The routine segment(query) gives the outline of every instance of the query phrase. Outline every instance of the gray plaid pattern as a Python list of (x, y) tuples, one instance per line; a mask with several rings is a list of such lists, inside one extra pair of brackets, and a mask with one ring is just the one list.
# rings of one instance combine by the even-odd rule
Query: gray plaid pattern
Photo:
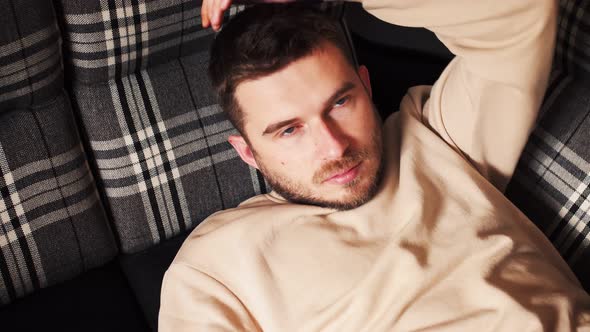
[[(144, 206), (152, 206), (147, 215), (147, 221), (152, 239), (158, 242), (163, 238), (171, 237), (192, 226), (182, 183), (177, 180), (182, 176), (176, 160), (191, 152), (190, 144), (196, 142), (189, 136), (203, 136), (202, 133), (187, 132), (184, 136), (188, 136), (188, 151), (178, 151), (179, 144), (175, 144), (178, 152), (175, 153), (167, 130), (175, 128), (187, 120), (191, 123), (190, 115), (196, 118), (196, 114), (184, 114), (164, 122), (147, 72), (143, 71), (139, 75), (126, 78), (121, 81), (111, 82), (110, 89), (117, 119), (123, 134), (122, 143), (113, 145), (106, 150), (106, 155), (125, 156), (112, 158), (102, 158), (97, 147), (104, 145), (105, 141), (92, 141), (92, 145), (97, 154), (97, 163), (104, 181), (107, 196), (115, 198), (129, 196), (139, 193)], [(201, 160), (196, 160), (181, 169), (191, 168), (196, 170), (211, 165)], [(133, 93), (140, 93), (142, 89), (146, 95), (136, 97)], [(122, 102), (133, 109), (123, 110)], [(134, 100), (141, 105), (126, 102), (126, 100)], [(205, 146), (196, 146), (196, 151), (202, 150)], [(133, 183), (130, 185), (120, 186), (127, 183)], [(198, 164), (192, 168), (192, 163)], [(124, 181), (130, 177), (131, 181)], [(146, 109), (152, 112), (147, 114)]]
[(36, 290), (69, 279), (86, 270), (103, 264), (116, 254), (116, 247), (108, 226), (82, 147), (75, 131), (75, 125), (67, 102), (63, 96), (58, 96), (52, 104), (37, 109), (6, 112), (0, 118), (0, 304), (5, 304)]
[(15, 186), (15, 180), (7, 162), (4, 150), (0, 144), (0, 178), (2, 178), (0, 189), (2, 200), (0, 200), (0, 220), (2, 224), (0, 231), (0, 249), (4, 258), (0, 265), (0, 303), (5, 304), (16, 298), (46, 285), (46, 281), (43, 267), (39, 259), (39, 252), (36, 244), (31, 237), (32, 231), (31, 224), (27, 219), (20, 195)]
[[(6, 109), (29, 106), (52, 98), (58, 93), (62, 83), (61, 54), (60, 50), (61, 40), (50, 2), (30, 4), (31, 0), (23, 0), (24, 4), (17, 3), (13, 0), (0, 0), (0, 16), (3, 20), (1, 28), (8, 32), (0, 36), (0, 109)], [(23, 5), (35, 5), (33, 9), (23, 12)], [(32, 15), (37, 20), (31, 20)]]
[[(172, 181), (195, 170), (211, 166), (213, 164), (238, 157), (234, 150), (222, 150), (211, 156), (192, 161), (179, 167), (176, 160), (183, 158), (192, 153), (206, 149), (208, 144), (215, 146), (225, 143), (228, 133), (235, 133), (229, 121), (224, 121), (210, 125), (200, 130), (191, 130), (174, 137), (169, 137), (167, 133), (185, 125), (193, 129), (199, 126), (199, 113), (204, 119), (221, 114), (220, 108), (214, 105), (205, 107), (194, 112), (182, 114), (167, 120), (161, 120), (155, 125), (151, 125), (132, 134), (127, 134), (122, 138), (106, 141), (91, 141), (92, 147), (96, 154), (98, 167), (102, 170), (101, 176), (104, 181), (106, 193), (111, 197), (126, 197), (141, 192), (146, 192), (149, 186), (155, 187), (168, 184), (168, 175)], [(186, 202), (182, 202), (181, 207), (182, 213), (186, 216)], [(129, 185), (121, 185), (126, 183), (128, 178), (138, 178)], [(124, 115), (118, 112), (120, 123), (125, 123)], [(128, 127), (122, 126), (122, 130), (126, 131)], [(109, 159), (108, 155), (115, 156)]]
[(100, 265), (113, 258), (117, 250), (102, 207), (77, 133), (69, 102), (63, 92), (63, 75), (61, 59), (61, 41), (51, 2), (36, 0), (0, 0), (0, 28), (3, 32), (0, 36), (0, 306), (34, 291), (71, 278), (83, 271)]
[[(102, 82), (117, 77), (123, 77), (148, 67), (164, 63), (176, 58), (196, 52), (207, 50), (213, 35), (209, 30), (205, 30), (200, 27), (200, 9), (198, 0), (94, 0), (82, 3), (62, 0), (59, 5), (64, 9), (66, 48), (68, 52), (66, 59), (74, 68), (74, 77), (78, 80), (89, 83), (94, 82)], [(235, 12), (235, 6), (230, 11)]]
[(590, 188), (590, 164), (558, 139), (539, 127), (531, 138), (531, 143), (525, 150), (521, 161), (529, 168), (526, 172), (521, 170), (516, 173), (515, 178), (525, 187), (538, 190), (537, 197), (551, 212), (540, 219), (543, 223), (543, 229), (559, 251), (571, 264), (575, 264), (580, 256), (586, 249), (590, 243), (590, 229), (588, 225), (590, 221), (590, 202), (589, 198)]
[(557, 45), (555, 53), (554, 70), (559, 71), (565, 71), (569, 73), (573, 73), (579, 70), (590, 73), (590, 53), (587, 46), (590, 41), (590, 35), (588, 31), (590, 28), (590, 17), (587, 12), (589, 8), (588, 0), (560, 0), (560, 19), (558, 25)]
[(549, 86), (537, 125), (528, 142), (507, 192), (508, 197), (543, 230), (569, 264), (582, 280), (588, 280), (586, 269), (579, 269), (579, 260), (585, 255), (590, 244), (590, 135), (590, 86), (588, 82), (590, 75), (590, 52), (587, 47), (590, 37), (590, 2), (586, 0), (561, 0), (560, 5), (560, 14), (554, 64)]
[(265, 181), (258, 174), (242, 162), (227, 141), (227, 136), (236, 131), (216, 104), (204, 75), (207, 53), (201, 53), (118, 79), (111, 80), (105, 85), (78, 85), (75, 89), (82, 120), (89, 138), (94, 160), (100, 179), (120, 241), (122, 251), (128, 253), (136, 252), (191, 229), (212, 212), (236, 205), (247, 197), (266, 191)]

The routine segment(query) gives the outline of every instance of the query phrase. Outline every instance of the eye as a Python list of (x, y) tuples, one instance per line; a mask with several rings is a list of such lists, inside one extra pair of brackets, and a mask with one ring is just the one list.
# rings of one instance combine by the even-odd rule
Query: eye
[(334, 105), (337, 107), (340, 107), (346, 104), (349, 99), (349, 96), (345, 96), (347, 97), (343, 97), (337, 100)]
[(290, 136), (294, 134), (297, 128), (298, 127), (292, 126), (294, 127), (290, 127), (282, 131), (280, 134), (281, 137), (286, 137)]

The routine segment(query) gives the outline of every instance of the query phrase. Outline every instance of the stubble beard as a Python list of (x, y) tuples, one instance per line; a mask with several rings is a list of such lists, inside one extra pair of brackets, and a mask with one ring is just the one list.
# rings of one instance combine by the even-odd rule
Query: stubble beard
[[(258, 165), (262, 173), (274, 191), (290, 202), (298, 204), (311, 205), (329, 208), (343, 211), (356, 208), (364, 204), (373, 198), (376, 194), (382, 179), (383, 167), (383, 156), (381, 130), (376, 130), (371, 140), (373, 145), (365, 149), (348, 152), (340, 159), (328, 162), (321, 167), (313, 176), (312, 181), (314, 185), (321, 186), (323, 181), (332, 174), (349, 169), (360, 163), (376, 162), (377, 166), (368, 174), (360, 174), (354, 179), (342, 187), (348, 191), (344, 198), (329, 200), (314, 194), (312, 189), (307, 188), (303, 185), (276, 173), (272, 171), (258, 160)], [(362, 187), (358, 186), (368, 177), (367, 184)]]

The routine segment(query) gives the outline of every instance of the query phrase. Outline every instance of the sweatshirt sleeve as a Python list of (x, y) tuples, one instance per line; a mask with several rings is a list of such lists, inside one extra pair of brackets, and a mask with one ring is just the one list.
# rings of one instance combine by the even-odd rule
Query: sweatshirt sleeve
[(180, 263), (173, 263), (167, 271), (164, 277), (161, 293), (160, 309), (158, 320), (158, 331), (162, 332), (205, 331), (219, 332), (240, 331), (256, 331), (260, 330), (254, 322), (249, 313), (235, 295), (221, 283), (212, 277), (190, 266)]
[(557, 0), (363, 0), (363, 6), (367, 11), (385, 21), (403, 26), (424, 27), (434, 32), (441, 41), (456, 55), (433, 87), (419, 87), (411, 89), (402, 102), (401, 108), (411, 111), (470, 162), (482, 174), (502, 192), (512, 175), (518, 160), (534, 124), (545, 92), (552, 60), (556, 30)]

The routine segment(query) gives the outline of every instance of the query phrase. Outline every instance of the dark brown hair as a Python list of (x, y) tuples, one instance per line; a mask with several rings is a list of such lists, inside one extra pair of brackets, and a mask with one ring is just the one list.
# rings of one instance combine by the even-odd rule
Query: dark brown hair
[(350, 56), (349, 50), (338, 21), (332, 17), (308, 5), (292, 4), (262, 4), (250, 7), (235, 16), (229, 23), (224, 26), (213, 42), (210, 53), (209, 76), (221, 106), (234, 126), (245, 138), (244, 125), (244, 118), (234, 94), (237, 86), (244, 81), (260, 78), (281, 70), (291, 63), (308, 55), (320, 48), (322, 44), (328, 42), (339, 48), (352, 66), (354, 63)]

